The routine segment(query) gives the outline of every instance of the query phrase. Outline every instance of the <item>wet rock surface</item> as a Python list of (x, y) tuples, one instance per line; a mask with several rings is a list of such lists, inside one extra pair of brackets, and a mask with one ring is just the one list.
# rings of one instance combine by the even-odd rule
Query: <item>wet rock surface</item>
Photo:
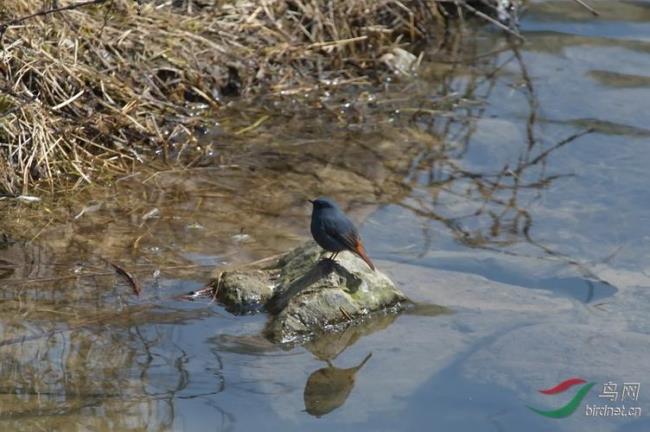
[(259, 311), (268, 300), (273, 293), (272, 284), (269, 273), (261, 270), (255, 270), (253, 271), (244, 271), (224, 272), (212, 283), (217, 300), (223, 304), (230, 313), (238, 314), (253, 313)]
[(217, 298), (231, 312), (238, 314), (256, 312), (264, 309), (272, 315), (264, 333), (271, 341), (286, 342), (311, 335), (335, 325), (356, 321), (372, 313), (387, 310), (398, 312), (408, 300), (389, 278), (379, 270), (373, 271), (359, 258), (348, 252), (340, 253), (335, 261), (326, 258), (327, 253), (312, 241), (285, 255), (267, 269), (224, 272), (212, 284)]

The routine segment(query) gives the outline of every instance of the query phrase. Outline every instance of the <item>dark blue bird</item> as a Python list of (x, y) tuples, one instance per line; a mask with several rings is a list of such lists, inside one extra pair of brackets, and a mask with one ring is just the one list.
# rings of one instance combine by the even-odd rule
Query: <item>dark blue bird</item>
[(339, 252), (347, 250), (355, 254), (365, 261), (374, 272), (375, 267), (368, 256), (362, 243), (358, 232), (355, 226), (334, 201), (328, 198), (322, 197), (311, 201), (313, 208), (311, 222), (311, 233), (316, 242), (324, 249), (332, 253), (330, 259), (334, 259)]

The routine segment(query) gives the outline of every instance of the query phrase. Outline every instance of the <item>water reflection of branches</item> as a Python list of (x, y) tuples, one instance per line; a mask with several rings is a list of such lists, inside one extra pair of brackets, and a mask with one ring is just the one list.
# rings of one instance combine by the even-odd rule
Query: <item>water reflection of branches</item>
[[(63, 312), (56, 321), (41, 321), (39, 332), (31, 337), (24, 334), (35, 331), (34, 326), (40, 321), (5, 322), (3, 337), (17, 332), (20, 336), (13, 340), (3, 339), (0, 355), (5, 366), (0, 375), (7, 386), (0, 390), (4, 402), (0, 417), (4, 422), (25, 421), (37, 427), (51, 425), (47, 419), (50, 412), (75, 418), (78, 422), (92, 428), (104, 429), (104, 422), (112, 422), (113, 427), (123, 430), (139, 429), (145, 424), (149, 430), (168, 430), (175, 420), (176, 399), (198, 397), (197, 393), (188, 394), (189, 381), (187, 368), (188, 354), (174, 343), (160, 354), (160, 348), (170, 339), (167, 326), (160, 327), (143, 324), (159, 321), (160, 315), (149, 307), (134, 307), (125, 311), (109, 312), (114, 306), (103, 304), (105, 309), (95, 313), (97, 319), (89, 319), (88, 314), (81, 312), (81, 321)], [(176, 311), (168, 310), (163, 313), (172, 322), (178, 324), (197, 315), (197, 311)], [(169, 367), (164, 379), (149, 379), (149, 375), (160, 370), (161, 364)], [(96, 418), (87, 413), (91, 410), (101, 410), (103, 415)], [(223, 391), (223, 385), (217, 385), (207, 396)], [(78, 308), (93, 308), (86, 301), (79, 301)], [(12, 304), (5, 306), (3, 312), (11, 312)], [(149, 386), (149, 382), (156, 382), (155, 390)], [(24, 307), (39, 307), (37, 302)], [(135, 374), (141, 380), (132, 380)]]
[[(508, 65), (518, 70), (522, 84), (515, 87), (526, 98), (527, 108), (524, 146), (514, 162), (504, 162), (501, 168), (492, 172), (464, 168), (462, 158), (467, 155), (476, 129), (477, 121), (486, 115), (486, 104), (464, 104), (450, 116), (432, 116), (424, 112), (415, 113), (410, 121), (419, 127), (425, 127), (429, 133), (441, 135), (443, 139), (440, 147), (432, 148), (420, 157), (407, 179), (409, 188), (425, 188), (430, 194), (412, 194), (414, 198), (397, 204), (420, 216), (438, 221), (449, 229), (458, 242), (470, 247), (496, 250), (515, 255), (522, 253), (502, 249), (523, 241), (543, 251), (542, 256), (561, 260), (575, 266), (588, 277), (598, 279), (584, 265), (535, 239), (531, 231), (533, 221), (529, 208), (541, 195), (541, 191), (551, 186), (554, 182), (572, 174), (549, 174), (547, 168), (550, 157), (560, 149), (592, 131), (588, 129), (573, 134), (549, 146), (537, 136), (538, 129), (539, 103), (534, 86), (516, 42), (509, 45), (512, 54), (503, 62), (498, 55), (488, 58), (476, 55), (481, 65), (462, 65), (465, 76), (470, 75), (460, 84), (458, 78), (460, 64), (455, 64), (442, 86), (446, 94), (460, 94), (458, 101), (473, 98), (487, 100), (498, 84), (499, 72)], [(462, 201), (464, 210), (462, 215), (443, 214), (440, 205), (450, 197)], [(428, 230), (424, 230), (425, 253), (432, 241)]]

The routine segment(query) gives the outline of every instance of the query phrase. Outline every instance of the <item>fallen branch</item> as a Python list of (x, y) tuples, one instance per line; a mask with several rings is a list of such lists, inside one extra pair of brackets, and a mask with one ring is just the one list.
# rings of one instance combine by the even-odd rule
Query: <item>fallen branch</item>
[(125, 278), (131, 287), (135, 295), (139, 296), (141, 292), (141, 289), (137, 281), (132, 274), (120, 266), (112, 262), (108, 263), (114, 268), (117, 273)]
[(33, 18), (41, 16), (45, 16), (51, 14), (64, 11), (77, 9), (85, 6), (101, 4), (106, 2), (110, 0), (90, 0), (85, 2), (77, 3), (57, 8), (53, 8), (40, 11), (29, 15), (14, 19), (5, 23), (0, 24), (0, 44), (4, 34), (8, 27), (16, 25)]

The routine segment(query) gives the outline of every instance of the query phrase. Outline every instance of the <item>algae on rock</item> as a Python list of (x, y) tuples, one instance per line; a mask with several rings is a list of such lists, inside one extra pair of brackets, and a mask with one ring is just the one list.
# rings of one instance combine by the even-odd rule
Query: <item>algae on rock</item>
[(404, 295), (384, 273), (370, 269), (367, 264), (349, 252), (341, 252), (335, 261), (325, 258), (326, 252), (312, 241), (284, 255), (270, 268), (259, 270), (224, 272), (213, 284), (216, 296), (232, 313), (251, 313), (263, 308), (272, 314), (265, 331), (266, 337), (277, 342), (285, 342), (308, 336), (329, 326), (356, 320), (371, 313), (391, 308), (398, 309), (407, 299)]

